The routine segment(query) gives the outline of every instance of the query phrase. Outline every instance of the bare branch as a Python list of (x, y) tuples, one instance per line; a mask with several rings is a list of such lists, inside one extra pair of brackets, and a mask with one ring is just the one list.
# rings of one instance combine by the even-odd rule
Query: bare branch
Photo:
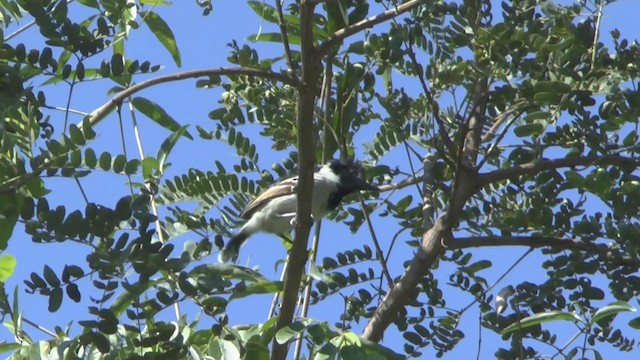
[(543, 159), (528, 163), (515, 166), (510, 168), (498, 170), (478, 175), (479, 184), (482, 186), (492, 183), (522, 176), (535, 174), (543, 171), (556, 169), (560, 168), (582, 166), (600, 166), (607, 165), (630, 166), (636, 167), (640, 165), (640, 159), (616, 155), (593, 155), (589, 156), (574, 157), (559, 159)]
[(155, 85), (163, 83), (207, 76), (235, 76), (242, 75), (259, 77), (279, 81), (295, 87), (300, 87), (299, 81), (286, 75), (273, 72), (250, 68), (226, 68), (202, 69), (176, 73), (153, 78), (132, 86), (122, 91), (116, 95), (110, 100), (92, 113), (89, 119), (90, 124), (95, 125), (100, 121), (117, 106), (121, 104), (128, 97), (142, 90)]
[(412, 62), (416, 74), (422, 87), (424, 94), (426, 97), (433, 117), (438, 124), (438, 132), (441, 137), (448, 152), (441, 152), (441, 157), (446, 158), (446, 153), (455, 154), (455, 146), (448, 134), (444, 122), (440, 116), (440, 112), (439, 105), (432, 94), (427, 85), (423, 75), (423, 67), (418, 63), (413, 47), (411, 35), (407, 46), (408, 54)]
[(393, 190), (400, 189), (418, 184), (423, 180), (420, 178), (410, 176), (406, 178), (397, 183), (387, 184), (381, 185), (378, 187), (380, 192), (384, 192)]
[(448, 248), (455, 249), (461, 249), (477, 247), (494, 246), (526, 246), (534, 248), (545, 247), (551, 247), (565, 249), (574, 249), (581, 250), (594, 249), (600, 246), (583, 242), (577, 240), (561, 238), (540, 236), (480, 236), (478, 237), (472, 237), (456, 238), (450, 239), (447, 243)]
[(282, 8), (282, 4), (283, 0), (276, 0), (276, 5), (277, 9), (279, 26), (285, 51), (286, 58), (289, 69), (289, 74), (294, 76), (295, 66), (291, 52), (290, 47), (287, 30), (286, 23), (284, 20), (284, 17)]
[(393, 280), (389, 272), (387, 265), (386, 259), (380, 245), (376, 234), (371, 221), (363, 198), (361, 194), (358, 194), (362, 212), (363, 212), (368, 228), (372, 238), (378, 259), (381, 265), (383, 275), (387, 281), (388, 286), (390, 289), (393, 285)]
[(327, 54), (333, 46), (339, 43), (346, 38), (363, 30), (398, 16), (406, 12), (419, 5), (423, 1), (417, 0), (412, 0), (374, 16), (355, 23), (337, 31), (326, 41), (318, 48), (318, 55), (323, 56)]

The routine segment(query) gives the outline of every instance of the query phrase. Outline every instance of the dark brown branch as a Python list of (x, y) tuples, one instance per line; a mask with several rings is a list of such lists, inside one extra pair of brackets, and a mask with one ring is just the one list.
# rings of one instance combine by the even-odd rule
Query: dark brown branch
[(195, 70), (170, 74), (147, 80), (123, 90), (102, 106), (93, 112), (89, 118), (89, 122), (94, 125), (100, 121), (115, 108), (121, 104), (125, 99), (142, 90), (155, 85), (163, 83), (207, 76), (237, 76), (242, 75), (259, 77), (282, 82), (298, 88), (300, 84), (297, 80), (286, 75), (264, 70), (249, 68), (216, 68), (214, 69), (205, 69)]
[(607, 165), (630, 166), (636, 167), (640, 165), (640, 159), (615, 155), (594, 155), (590, 156), (573, 157), (553, 160), (545, 159), (515, 166), (510, 168), (498, 170), (478, 175), (478, 179), (481, 186), (496, 182), (514, 178), (521, 176), (535, 174), (543, 171), (556, 169), (560, 168), (582, 166), (598, 166)]
[(404, 13), (419, 5), (423, 1), (417, 0), (412, 0), (374, 16), (355, 23), (337, 31), (326, 41), (319, 47), (318, 52), (319, 56), (323, 56), (329, 53), (331, 48), (346, 38), (363, 30), (386, 21)]
[(591, 244), (571, 239), (540, 236), (488, 236), (484, 237), (481, 236), (477, 237), (472, 237), (456, 238), (450, 239), (447, 243), (447, 247), (451, 249), (461, 249), (477, 247), (494, 246), (525, 246), (537, 248), (542, 247), (551, 247), (565, 249), (571, 249), (584, 250), (598, 248), (597, 244)]
[[(301, 79), (303, 86), (298, 87), (297, 114), (297, 145), (299, 153), (299, 167), (297, 213), (297, 223), (293, 245), (289, 253), (289, 262), (284, 279), (281, 307), (276, 326), (276, 331), (291, 325), (297, 301), (302, 276), (308, 256), (307, 250), (309, 234), (312, 225), (311, 216), (311, 197), (313, 189), (313, 181), (315, 158), (314, 123), (313, 124), (316, 95), (316, 85), (322, 69), (319, 63), (320, 58), (316, 57), (312, 30), (315, 5), (305, 0), (300, 2), (300, 48), (302, 64)], [(271, 360), (284, 360), (287, 356), (289, 343), (279, 344), (274, 336), (272, 345)]]

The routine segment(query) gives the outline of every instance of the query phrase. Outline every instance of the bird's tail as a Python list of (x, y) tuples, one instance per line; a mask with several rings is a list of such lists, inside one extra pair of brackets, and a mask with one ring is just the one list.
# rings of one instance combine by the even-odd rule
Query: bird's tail
[(221, 263), (234, 262), (236, 261), (238, 256), (240, 247), (245, 241), (249, 236), (241, 232), (231, 238), (220, 252), (217, 260)]

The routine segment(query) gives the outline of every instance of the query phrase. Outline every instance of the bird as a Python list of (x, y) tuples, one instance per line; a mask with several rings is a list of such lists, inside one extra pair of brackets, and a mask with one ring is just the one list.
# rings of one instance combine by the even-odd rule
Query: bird
[[(278, 234), (282, 234), (292, 230), (296, 223), (297, 201), (297, 189), (298, 177), (296, 176), (284, 180), (269, 188), (249, 203), (240, 215), (241, 218), (247, 220), (238, 233), (232, 237), (221, 250), (218, 257), (219, 263), (236, 262), (240, 248), (249, 237), (259, 232)], [(352, 160), (338, 160), (334, 159), (323, 165), (314, 175), (314, 183), (311, 208), (311, 214), (313, 221), (318, 221), (338, 206), (345, 196), (358, 191), (375, 191), (379, 189), (376, 185), (368, 183), (363, 177), (363, 169), (360, 163)]]

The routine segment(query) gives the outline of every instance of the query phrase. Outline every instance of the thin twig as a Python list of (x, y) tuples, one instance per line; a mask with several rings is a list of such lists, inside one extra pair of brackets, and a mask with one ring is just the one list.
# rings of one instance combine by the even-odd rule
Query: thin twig
[[(128, 99), (129, 111), (133, 126), (134, 131), (134, 135), (139, 152), (140, 159), (141, 163), (145, 160), (145, 155), (142, 143), (140, 131), (136, 118), (135, 110), (131, 101), (131, 98)], [(156, 218), (156, 232), (161, 243), (165, 244), (166, 240), (164, 236), (162, 225), (160, 218), (154, 191), (150, 191), (150, 200), (152, 211)], [(177, 302), (174, 305), (174, 310), (176, 318), (179, 321), (181, 317), (181, 313), (180, 308)], [(120, 110), (120, 106), (118, 109), (118, 115), (119, 121), (121, 121)]]
[(21, 317), (21, 320), (26, 323), (39, 330), (55, 338), (57, 338), (57, 334), (31, 321), (24, 317)]
[(481, 347), (482, 341), (482, 312), (479, 312), (478, 317), (478, 338), (477, 353), (476, 360), (480, 360)]
[[(267, 318), (268, 319), (272, 318), (275, 314), (275, 312), (280, 297), (280, 293), (278, 292), (274, 294), (270, 307)], [(287, 271), (288, 261), (285, 261), (280, 276), (281, 283), (284, 279), (286, 271)]]
[(57, 106), (43, 105), (42, 107), (47, 109), (65, 112), (69, 112), (69, 113), (83, 116), (87, 116), (91, 115), (89, 113), (73, 109), (69, 109), (62, 107)]
[(480, 161), (477, 166), (478, 170), (479, 169), (488, 161), (489, 157), (489, 156), (493, 150), (502, 140), (511, 126), (519, 117), (523, 112), (522, 110), (520, 113), (509, 120), (509, 121), (503, 129), (496, 140), (495, 141), (489, 148), (486, 152), (485, 155)]
[[(530, 248), (507, 269), (496, 281), (485, 290), (484, 289), (483, 294), (485, 294), (492, 290), (495, 286), (503, 280), (511, 271), (531, 253), (535, 249)], [(472, 302), (465, 307), (459, 312), (459, 317), (476, 303), (478, 302), (479, 296), (477, 296)]]
[(597, 52), (597, 48), (601, 23), (602, 15), (603, 11), (602, 10), (604, 6), (605, 2), (601, 0), (598, 4), (597, 16), (596, 20), (594, 37), (593, 41), (592, 50), (591, 67), (591, 71), (593, 71), (594, 70)]
[[(455, 145), (449, 136), (446, 130), (445, 124), (440, 115), (439, 105), (433, 95), (426, 83), (426, 81), (423, 76), (422, 66), (418, 62), (413, 48), (411, 34), (407, 46), (407, 52), (411, 60), (415, 72), (418, 78), (430, 108), (432, 116), (438, 124), (438, 132), (442, 139), (449, 154), (454, 154)], [(442, 151), (441, 156), (446, 159), (448, 154)]]
[(389, 288), (390, 288), (394, 285), (393, 279), (390, 274), (387, 265), (386, 260), (383, 253), (379, 243), (374, 229), (371, 221), (363, 198), (361, 194), (358, 194), (359, 202), (360, 200), (361, 209), (363, 213), (375, 248), (377, 256), (382, 268), (382, 271), (387, 281)]
[(279, 26), (281, 34), (287, 62), (289, 68), (288, 72), (290, 76), (295, 77), (295, 72), (296, 68), (294, 64), (289, 42), (286, 23), (284, 19), (283, 11), (282, 6), (282, 0), (275, 0), (277, 9)]

